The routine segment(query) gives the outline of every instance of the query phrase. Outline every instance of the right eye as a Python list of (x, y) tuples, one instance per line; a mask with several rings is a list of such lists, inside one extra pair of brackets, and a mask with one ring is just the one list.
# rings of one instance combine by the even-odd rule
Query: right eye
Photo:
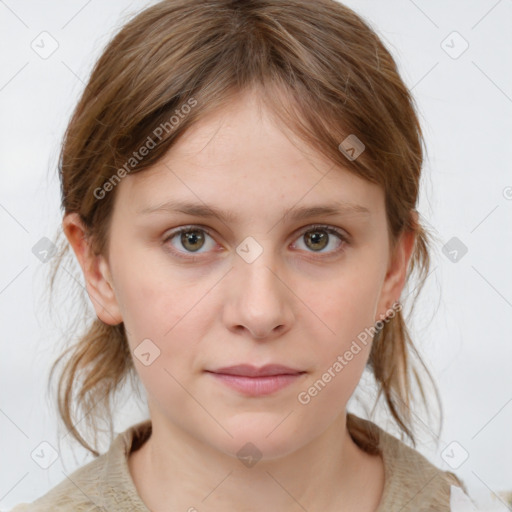
[[(211, 239), (210, 248), (211, 249), (216, 246), (212, 238), (205, 229), (195, 226), (185, 226), (175, 230), (168, 234), (164, 240), (164, 244), (170, 244), (172, 247), (172, 252), (176, 253), (178, 257), (196, 259), (192, 256), (190, 257), (186, 255), (187, 253), (191, 255), (198, 253), (208, 252), (208, 239)], [(199, 252), (204, 246), (207, 250)]]

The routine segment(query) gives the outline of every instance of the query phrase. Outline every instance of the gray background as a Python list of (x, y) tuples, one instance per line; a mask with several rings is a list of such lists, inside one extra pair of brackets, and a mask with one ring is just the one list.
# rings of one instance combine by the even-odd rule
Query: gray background
[[(373, 25), (397, 60), (401, 73), (416, 98), (428, 148), (420, 207), (422, 218), (442, 242), (433, 248), (432, 272), (414, 314), (412, 334), (439, 385), (446, 417), (439, 445), (435, 447), (424, 417), (415, 416), (415, 426), (420, 436), (419, 450), (440, 467), (455, 471), (484, 510), (507, 510), (502, 492), (512, 490), (512, 396), (510, 323), (512, 310), (512, 175), (511, 171), (512, 79), (511, 57), (512, 43), (512, 0), (439, 1), (386, 0), (346, 2)], [(33, 255), (32, 248), (42, 237), (52, 238), (60, 222), (59, 191), (56, 169), (59, 144), (72, 111), (93, 64), (112, 35), (130, 16), (150, 4), (139, 1), (84, 1), (48, 2), (0, 0), (0, 40), (2, 50), (0, 72), (0, 176), (0, 227), (2, 235), (0, 301), (2, 335), (0, 421), (1, 436), (0, 508), (5, 511), (21, 501), (32, 501), (90, 459), (86, 452), (67, 442), (57, 425), (55, 406), (45, 393), (48, 368), (59, 351), (56, 341), (66, 334), (66, 319), (72, 315), (72, 303), (63, 295), (56, 317), (48, 317), (45, 274), (49, 267)], [(145, 410), (127, 399), (114, 423), (118, 432), (146, 416)], [(30, 453), (42, 453), (40, 442), (51, 443), (61, 454), (47, 470), (36, 464)], [(43, 59), (31, 46), (39, 45), (40, 51), (58, 43), (55, 53)], [(459, 251), (455, 263), (442, 247), (448, 242)], [(81, 287), (70, 277), (68, 286)], [(461, 257), (460, 243), (468, 249)]]

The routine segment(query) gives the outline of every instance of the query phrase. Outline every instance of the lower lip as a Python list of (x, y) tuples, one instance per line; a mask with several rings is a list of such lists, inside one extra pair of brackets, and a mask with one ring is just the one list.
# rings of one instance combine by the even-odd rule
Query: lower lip
[(228, 386), (248, 396), (262, 396), (271, 394), (297, 381), (305, 373), (276, 375), (257, 377), (248, 377), (208, 372)]

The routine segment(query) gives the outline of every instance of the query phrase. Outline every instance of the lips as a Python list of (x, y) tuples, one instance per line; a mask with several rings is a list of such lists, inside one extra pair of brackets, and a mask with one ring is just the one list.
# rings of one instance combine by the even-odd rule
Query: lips
[(220, 368), (213, 371), (207, 370), (207, 372), (217, 381), (243, 395), (250, 397), (262, 397), (268, 395), (272, 395), (292, 384), (298, 382), (306, 372), (293, 368), (277, 364), (271, 364), (260, 367), (256, 367), (251, 365), (244, 364)]
[(262, 367), (256, 367), (252, 365), (244, 364), (225, 367), (214, 370), (206, 370), (213, 373), (220, 374), (237, 376), (248, 377), (261, 377), (281, 375), (297, 375), (305, 372), (300, 370), (277, 364), (269, 364)]

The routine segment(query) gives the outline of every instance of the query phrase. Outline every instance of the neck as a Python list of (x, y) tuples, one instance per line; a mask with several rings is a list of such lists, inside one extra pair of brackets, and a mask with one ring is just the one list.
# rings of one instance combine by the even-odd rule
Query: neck
[[(268, 460), (263, 458), (253, 465), (246, 466), (240, 460), (198, 440), (168, 421), (152, 415), (152, 434), (146, 443), (129, 457), (129, 467), (139, 494), (148, 507), (153, 510), (206, 510), (214, 512), (227, 509), (242, 510), (249, 512), (270, 509), (283, 511), (304, 509), (309, 510), (375, 510), (383, 485), (383, 481), (375, 482), (370, 480), (382, 479), (383, 471), (376, 471), (376, 458), (365, 453), (354, 443), (346, 427), (346, 413), (342, 412), (322, 435), (286, 456)], [(377, 495), (363, 490), (366, 485), (374, 486), (378, 483)]]

